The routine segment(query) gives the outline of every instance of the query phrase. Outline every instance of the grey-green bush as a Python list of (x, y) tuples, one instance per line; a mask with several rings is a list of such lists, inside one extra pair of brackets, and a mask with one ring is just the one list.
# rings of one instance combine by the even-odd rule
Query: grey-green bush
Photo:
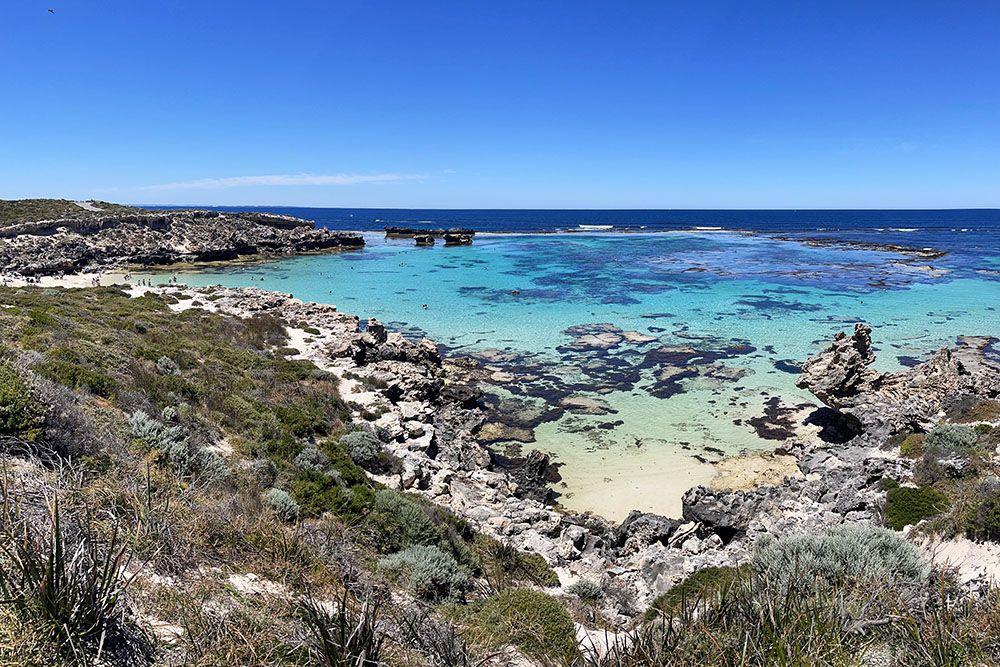
[(977, 446), (978, 440), (976, 432), (972, 427), (964, 425), (949, 424), (936, 427), (928, 433), (924, 440), (923, 446), (925, 451), (933, 451), (941, 455), (967, 452)]
[(152, 448), (160, 450), (164, 458), (182, 474), (197, 475), (209, 480), (217, 480), (228, 476), (228, 469), (225, 462), (217, 452), (192, 445), (183, 426), (168, 426), (149, 416), (146, 412), (139, 410), (132, 414), (129, 421), (133, 436), (142, 441)]
[(158, 373), (162, 375), (180, 375), (180, 369), (176, 362), (169, 357), (164, 355), (159, 358), (156, 362), (156, 368)]
[(757, 541), (751, 560), (751, 567), (771, 584), (782, 590), (792, 589), (807, 594), (823, 582), (833, 585), (859, 586), (874, 582), (887, 582), (897, 585), (922, 581), (928, 576), (929, 568), (914, 545), (894, 531), (863, 525), (846, 525), (821, 533), (797, 535), (778, 538), (765, 537)]
[(277, 467), (270, 459), (260, 458), (254, 460), (250, 465), (250, 475), (257, 484), (262, 487), (269, 487), (273, 485), (277, 477)]
[(379, 566), (385, 571), (401, 578), (411, 590), (421, 597), (430, 600), (460, 599), (469, 586), (469, 576), (453, 557), (436, 546), (415, 545), (379, 560)]
[(594, 602), (598, 601), (604, 597), (604, 593), (602, 587), (597, 583), (592, 580), (581, 579), (566, 588), (566, 592), (575, 596), (586, 602)]
[(384, 446), (381, 440), (375, 435), (367, 431), (354, 431), (343, 435), (339, 442), (345, 446), (352, 460), (363, 466), (369, 466), (377, 462), (384, 451)]
[(330, 458), (316, 447), (314, 444), (309, 444), (294, 458), (294, 465), (304, 470), (310, 470), (318, 472), (326, 472), (330, 469), (331, 463)]
[(300, 508), (297, 502), (285, 491), (272, 487), (263, 492), (262, 497), (266, 504), (282, 519), (286, 521), (294, 521), (298, 516), (300, 512)]

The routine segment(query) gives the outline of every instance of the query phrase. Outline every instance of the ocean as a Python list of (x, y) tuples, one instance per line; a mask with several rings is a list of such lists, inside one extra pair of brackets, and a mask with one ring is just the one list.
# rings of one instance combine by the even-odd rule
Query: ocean
[[(179, 276), (187, 284), (263, 287), (338, 306), (343, 311), (376, 318), (409, 335), (435, 339), (451, 355), (477, 358), (489, 378), (486, 398), (495, 418), (484, 436), (497, 452), (515, 457), (537, 447), (560, 464), (559, 501), (568, 508), (620, 519), (632, 508), (677, 516), (683, 490), (712, 480), (712, 461), (720, 456), (776, 448), (817, 401), (794, 384), (801, 363), (859, 320), (873, 326), (878, 368), (893, 371), (917, 363), (962, 335), (1000, 335), (1000, 211), (454, 211), (261, 207), (225, 210), (265, 210), (304, 217), (331, 228), (366, 232), (365, 250), (218, 267)], [(380, 231), (387, 225), (422, 227), (471, 227), (480, 232), (472, 246), (415, 248), (411, 239), (387, 240)], [(613, 225), (609, 231), (568, 233), (581, 225)], [(886, 246), (939, 250), (943, 255), (920, 254)]]

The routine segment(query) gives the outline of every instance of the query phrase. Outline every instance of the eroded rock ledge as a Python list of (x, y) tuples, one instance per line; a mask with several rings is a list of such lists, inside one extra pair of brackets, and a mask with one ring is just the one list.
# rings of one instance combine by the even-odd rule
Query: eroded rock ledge
[[(755, 540), (762, 534), (787, 534), (850, 522), (879, 522), (884, 492), (878, 482), (885, 476), (908, 480), (912, 462), (880, 447), (877, 436), (891, 425), (913, 418), (929, 419), (938, 414), (950, 390), (997, 395), (1000, 367), (989, 358), (990, 347), (985, 339), (967, 339), (959, 350), (941, 351), (933, 359), (901, 374), (872, 374), (866, 369), (873, 359), (868, 328), (861, 324), (853, 337), (839, 336), (832, 347), (807, 363), (800, 382), (832, 406), (854, 415), (863, 432), (846, 441), (788, 440), (782, 450), (794, 457), (801, 475), (747, 491), (716, 491), (697, 486), (684, 494), (682, 519), (633, 512), (619, 527), (595, 516), (562, 513), (546, 503), (544, 476), (548, 457), (533, 452), (521, 466), (500, 468), (475, 436), (486, 420), (467, 364), (443, 361), (434, 342), (411, 342), (371, 319), (363, 326), (357, 317), (340, 313), (333, 306), (305, 303), (284, 294), (254, 289), (203, 288), (198, 290), (157, 288), (181, 300), (171, 308), (202, 307), (240, 316), (268, 313), (288, 322), (289, 342), (305, 358), (339, 377), (341, 393), (357, 419), (372, 422), (389, 438), (388, 448), (402, 461), (401, 472), (375, 478), (389, 486), (421, 494), (469, 520), (477, 529), (544, 556), (556, 569), (564, 586), (582, 577), (601, 582), (608, 593), (604, 611), (623, 620), (642, 612), (653, 597), (690, 572), (711, 565), (735, 565), (746, 561)], [(861, 408), (870, 402), (880, 406), (874, 413)], [(132, 288), (136, 296), (146, 289)]]
[(274, 255), (361, 247), (365, 244), (362, 235), (316, 228), (312, 222), (288, 216), (262, 213), (225, 213), (213, 211), (165, 211), (157, 212), (116, 213), (22, 223), (0, 228), (0, 265), (5, 273), (27, 276), (50, 275), (134, 265), (164, 265), (185, 262), (228, 261), (254, 255)]

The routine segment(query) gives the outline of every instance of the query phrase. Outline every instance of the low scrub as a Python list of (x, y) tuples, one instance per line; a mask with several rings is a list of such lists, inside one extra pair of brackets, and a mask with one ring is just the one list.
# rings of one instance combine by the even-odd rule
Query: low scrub
[(487, 599), (475, 620), (478, 630), (495, 645), (513, 644), (527, 655), (542, 661), (569, 662), (575, 659), (578, 654), (574, 622), (569, 613), (558, 600), (542, 592), (525, 588), (510, 588), (502, 591)]
[(37, 439), (42, 430), (45, 419), (45, 409), (38, 401), (37, 393), (21, 375), (15, 367), (5, 362), (0, 362), (0, 436), (12, 436), (31, 443)]
[(915, 525), (925, 519), (929, 519), (948, 511), (950, 503), (946, 494), (931, 487), (910, 487), (898, 485), (888, 489), (884, 512), (886, 526), (895, 530), (902, 530), (905, 526)]
[(750, 565), (755, 572), (779, 590), (794, 591), (804, 596), (821, 586), (863, 587), (874, 582), (887, 582), (898, 587), (920, 583), (926, 579), (929, 569), (915, 546), (895, 531), (863, 525), (846, 525), (821, 533), (787, 536), (779, 538), (761, 538), (755, 546)]
[(401, 582), (423, 599), (432, 600), (456, 600), (462, 598), (470, 586), (469, 575), (450, 554), (446, 553), (436, 546), (415, 545), (379, 560), (380, 568)]
[(660, 616), (673, 616), (685, 607), (700, 604), (703, 599), (717, 596), (724, 590), (749, 574), (747, 568), (724, 567), (707, 567), (690, 574), (654, 600), (646, 614), (646, 619), (651, 620)]

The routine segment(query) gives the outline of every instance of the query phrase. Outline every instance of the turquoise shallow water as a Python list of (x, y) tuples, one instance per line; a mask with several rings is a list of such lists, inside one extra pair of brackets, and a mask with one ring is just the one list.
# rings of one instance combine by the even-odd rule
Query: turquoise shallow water
[[(812, 399), (794, 386), (798, 364), (858, 320), (872, 324), (881, 368), (891, 370), (923, 358), (960, 335), (1000, 334), (1000, 281), (988, 270), (997, 268), (996, 257), (980, 257), (973, 268), (953, 258), (922, 262), (896, 253), (840, 247), (820, 247), (742, 234), (677, 232), (652, 234), (478, 236), (472, 247), (416, 249), (409, 240), (389, 241), (370, 234), (366, 250), (335, 255), (306, 256), (180, 275), (187, 284), (265, 287), (321, 302), (434, 339), (455, 353), (476, 355), (498, 373), (493, 401), (503, 414), (512, 404), (534, 415), (510, 424), (534, 435), (532, 446), (551, 453), (561, 465), (561, 503), (620, 519), (631, 507), (676, 514), (683, 489), (711, 478), (712, 470), (696, 458), (775, 446), (780, 435), (749, 422), (770, 407), (788, 408)], [(602, 323), (654, 338), (591, 350), (576, 340)], [(603, 400), (602, 415), (560, 410), (561, 398), (581, 395)]]

